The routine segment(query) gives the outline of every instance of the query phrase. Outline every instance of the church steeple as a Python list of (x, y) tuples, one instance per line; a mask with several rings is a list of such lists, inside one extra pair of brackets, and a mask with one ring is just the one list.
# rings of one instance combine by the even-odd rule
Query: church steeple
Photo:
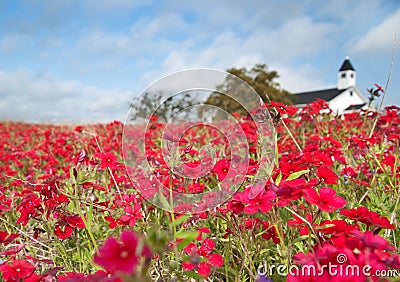
[(344, 61), (338, 73), (338, 89), (346, 89), (352, 86), (356, 86), (356, 72), (350, 61), (348, 56), (346, 56)]

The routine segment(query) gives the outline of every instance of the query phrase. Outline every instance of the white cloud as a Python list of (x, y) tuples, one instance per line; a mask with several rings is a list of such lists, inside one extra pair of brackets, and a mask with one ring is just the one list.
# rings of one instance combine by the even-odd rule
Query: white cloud
[[(235, 66), (250, 66), (256, 63), (265, 62), (272, 64), (278, 62), (283, 62), (290, 63), (293, 58), (309, 55), (320, 52), (326, 45), (330, 44), (329, 36), (333, 26), (325, 23), (315, 23), (309, 18), (305, 18), (294, 19), (275, 29), (257, 29), (253, 32), (246, 35), (241, 36), (230, 30), (223, 32), (207, 45), (193, 48), (193, 44), (187, 45), (184, 44), (171, 51), (163, 62), (163, 67), (166, 72), (176, 71), (183, 68), (198, 67), (208, 67), (225, 68)], [(197, 40), (194, 37), (192, 41)]]
[(82, 35), (76, 43), (77, 50), (83, 52), (84, 55), (97, 57), (98, 56), (105, 55), (112, 56), (116, 54), (120, 54), (122, 51), (124, 55), (129, 55), (136, 50), (134, 42), (130, 39), (128, 35), (120, 32), (107, 33), (102, 31), (86, 31)]
[[(224, 70), (231, 67), (251, 67), (258, 63), (266, 62), (271, 70), (276, 69), (282, 77), (278, 80), (282, 87), (295, 92), (313, 88), (317, 88), (326, 85), (317, 75), (318, 71), (309, 65), (295, 67), (292, 61), (300, 56), (312, 56), (318, 52), (322, 52), (327, 45), (331, 44), (330, 37), (333, 25), (325, 23), (314, 23), (310, 18), (302, 17), (290, 21), (275, 29), (257, 29), (251, 33), (241, 36), (234, 32), (229, 30), (222, 33), (207, 45), (195, 48), (192, 42), (178, 46), (167, 55), (162, 64), (162, 68), (157, 72), (146, 73), (144, 77), (154, 79), (183, 69), (203, 67)], [(190, 39), (196, 43), (196, 38)]]
[(286, 23), (279, 28), (271, 32), (266, 33), (266, 43), (268, 47), (266, 51), (270, 52), (272, 58), (276, 58), (276, 61), (286, 61), (298, 57), (312, 54), (316, 54), (334, 42), (330, 37), (336, 27), (332, 24), (328, 23), (314, 22), (310, 17), (302, 17), (300, 18), (296, 18)]
[(181, 36), (188, 33), (190, 30), (190, 26), (182, 17), (182, 16), (175, 12), (170, 12), (161, 14), (156, 17), (152, 17), (148, 16), (140, 18), (131, 26), (130, 31), (133, 36), (137, 39), (144, 40), (155, 40), (168, 37)]
[(75, 121), (86, 122), (111, 121), (116, 119), (123, 120), (127, 114), (129, 102), (132, 97), (132, 93), (115, 89), (103, 89), (93, 86), (86, 86), (76, 81), (65, 81), (59, 80), (46, 73), (34, 73), (27, 70), (18, 70), (12, 72), (0, 71), (0, 95), (1, 99), (0, 108), (0, 118), (5, 119), (22, 120), (38, 122), (52, 122)]
[(13, 52), (23, 47), (28, 38), (27, 37), (26, 35), (18, 34), (12, 34), (8, 35), (3, 36), (5, 37), (0, 38), (0, 51), (7, 52)]
[[(290, 92), (295, 93), (311, 90), (327, 88), (327, 84), (319, 78), (319, 73), (317, 69), (308, 64), (297, 67), (280, 65), (273, 67), (277, 69), (280, 76), (279, 82), (282, 87)], [(332, 77), (333, 82), (337, 77)]]
[(367, 34), (356, 42), (353, 48), (354, 52), (367, 53), (384, 51), (386, 52), (392, 48), (395, 34), (399, 37), (400, 35), (400, 8), (394, 13), (388, 17), (380, 24), (370, 29)]

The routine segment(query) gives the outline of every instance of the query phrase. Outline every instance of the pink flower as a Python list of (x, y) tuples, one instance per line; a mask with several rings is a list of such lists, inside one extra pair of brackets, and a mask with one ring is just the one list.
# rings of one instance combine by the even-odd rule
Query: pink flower
[(121, 221), (132, 227), (135, 225), (137, 219), (139, 219), (143, 217), (141, 210), (141, 205), (138, 203), (134, 203), (132, 209), (132, 206), (125, 206), (124, 210), (126, 214), (122, 215), (120, 218)]
[(149, 259), (152, 257), (152, 253), (148, 246), (145, 245), (141, 250), (138, 250), (139, 241), (140, 239), (137, 234), (131, 231), (123, 231), (120, 237), (120, 241), (113, 237), (107, 238), (102, 247), (99, 248), (98, 253), (94, 255), (93, 261), (97, 264), (103, 267), (106, 271), (110, 272), (119, 271), (131, 274), (135, 273), (137, 266), (139, 262), (139, 255), (144, 256)]
[(317, 205), (320, 210), (327, 212), (332, 212), (346, 205), (346, 201), (341, 197), (340, 196), (336, 196), (336, 191), (330, 188), (321, 188), (318, 194), (314, 189), (310, 188), (305, 188), (307, 189), (304, 189), (305, 198), (308, 203), (315, 205)]

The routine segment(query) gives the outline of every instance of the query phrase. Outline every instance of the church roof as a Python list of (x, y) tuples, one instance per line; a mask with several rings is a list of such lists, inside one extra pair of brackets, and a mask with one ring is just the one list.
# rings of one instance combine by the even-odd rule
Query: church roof
[(297, 103), (295, 104), (308, 104), (318, 99), (322, 99), (326, 101), (329, 101), (341, 94), (343, 92), (347, 89), (343, 89), (331, 88), (332, 89), (328, 89), (313, 91), (298, 93), (295, 94), (295, 97), (297, 97)]
[(350, 70), (355, 71), (354, 67), (352, 65), (348, 57), (347, 56), (341, 67), (339, 70), (340, 71), (345, 71)]

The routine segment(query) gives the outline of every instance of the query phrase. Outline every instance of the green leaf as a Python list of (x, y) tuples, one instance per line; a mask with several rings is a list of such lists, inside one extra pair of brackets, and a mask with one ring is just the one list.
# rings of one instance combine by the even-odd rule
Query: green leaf
[(193, 237), (193, 239), (197, 237), (199, 233), (199, 231), (189, 231), (181, 230), (177, 232), (176, 235), (177, 238), (186, 239), (184, 238), (189, 238)]
[(197, 231), (187, 231), (181, 230), (177, 232), (176, 237), (176, 238), (185, 239), (178, 243), (178, 249), (179, 251), (186, 247), (189, 244), (199, 235), (199, 232)]
[(279, 186), (280, 183), (282, 178), (282, 173), (280, 172), (276, 179), (275, 184), (277, 186)]
[(170, 204), (164, 196), (164, 195), (161, 194), (163, 193), (160, 193), (158, 194), (163, 208), (167, 209), (168, 210), (172, 210), (172, 208)]
[(309, 172), (309, 170), (300, 170), (302, 171), (298, 171), (291, 174), (289, 176), (286, 180), (288, 181), (296, 179), (305, 174)]
[(68, 211), (71, 211), (69, 212), (74, 213), (75, 205), (73, 201), (70, 201), (67, 206)]
[(185, 273), (184, 271), (185, 275), (187, 275), (189, 277), (196, 279), (196, 281), (204, 281), (205, 278), (199, 274), (198, 274), (194, 272), (190, 272), (186, 271)]
[(300, 236), (294, 239), (292, 243), (295, 244), (298, 242), (306, 241), (310, 236), (311, 235), (302, 235), (304, 236)]
[(191, 216), (187, 214), (182, 216), (181, 216), (177, 218), (169, 224), (171, 227), (175, 227), (184, 222)]
[(328, 228), (334, 227), (336, 225), (332, 224), (325, 224), (327, 225), (320, 226), (316, 226), (312, 229), (318, 230), (322, 230)]

